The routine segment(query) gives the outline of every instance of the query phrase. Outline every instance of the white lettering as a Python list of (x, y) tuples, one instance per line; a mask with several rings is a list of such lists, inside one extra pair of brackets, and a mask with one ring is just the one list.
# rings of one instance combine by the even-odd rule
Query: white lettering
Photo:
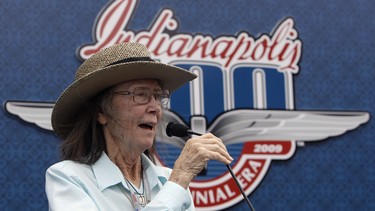
[(106, 9), (98, 19), (98, 24), (95, 24), (95, 35), (96, 43), (84, 46), (79, 50), (79, 55), (82, 59), (86, 59), (101, 49), (117, 43), (133, 41), (145, 44), (153, 56), (165, 63), (170, 63), (176, 60), (188, 60), (196, 61), (197, 59), (208, 60), (221, 64), (224, 68), (228, 69), (237, 63), (268, 64), (276, 66), (279, 71), (289, 71), (293, 73), (298, 73), (299, 69), (298, 64), (301, 56), (302, 44), (298, 37), (298, 33), (294, 26), (294, 19), (288, 18), (281, 22), (273, 31), (271, 35), (264, 34), (256, 39), (244, 31), (235, 36), (221, 36), (215, 39), (211, 36), (195, 35), (173, 32), (178, 29), (178, 23), (173, 17), (173, 11), (168, 9), (164, 9), (155, 20), (149, 29), (140, 32), (136, 34), (132, 31), (126, 31), (126, 27), (130, 21), (135, 8), (135, 1), (113, 1)]
[(235, 196), (236, 194), (227, 183), (222, 187), (224, 188), (218, 187), (211, 187), (211, 189), (206, 190), (202, 191), (198, 190), (193, 190), (191, 191), (194, 201), (195, 205), (199, 205), (202, 204), (207, 205), (208, 203), (212, 204), (227, 200), (230, 198)]
[(250, 166), (253, 171), (253, 172), (257, 173), (259, 168), (262, 166), (262, 163), (251, 160), (249, 162)]

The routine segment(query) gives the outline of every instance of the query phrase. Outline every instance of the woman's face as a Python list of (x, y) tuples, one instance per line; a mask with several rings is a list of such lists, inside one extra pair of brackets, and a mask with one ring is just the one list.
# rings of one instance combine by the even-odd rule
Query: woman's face
[(144, 89), (154, 91), (160, 91), (161, 88), (157, 80), (149, 79), (143, 80), (135, 80), (119, 84), (112, 89), (114, 95), (113, 97), (110, 111), (105, 114), (99, 114), (98, 120), (104, 127), (105, 136), (107, 143), (113, 143), (124, 153), (124, 151), (136, 153), (141, 153), (152, 146), (156, 133), (157, 125), (161, 119), (162, 114), (162, 110), (160, 102), (156, 100), (154, 96), (151, 96), (150, 102), (142, 104), (135, 102), (132, 95), (124, 94), (124, 91), (134, 92), (135, 90)]

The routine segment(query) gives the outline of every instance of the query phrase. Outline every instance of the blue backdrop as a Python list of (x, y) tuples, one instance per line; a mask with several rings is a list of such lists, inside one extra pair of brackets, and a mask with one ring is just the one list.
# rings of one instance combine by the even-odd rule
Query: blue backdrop
[[(235, 35), (242, 30), (255, 37), (265, 33), (269, 34), (276, 24), (287, 17), (293, 17), (303, 46), (301, 59), (299, 64), (300, 72), (294, 76), (294, 106), (296, 110), (361, 110), (373, 114), (375, 110), (374, 80), (375, 54), (375, 17), (373, 13), (375, 2), (370, 0), (345, 1), (339, 0), (289, 0), (285, 1), (259, 0), (208, 0), (202, 1), (140, 0), (128, 28), (134, 31), (140, 31), (148, 28), (151, 22), (161, 9), (166, 8), (172, 9), (179, 24), (178, 32), (182, 33), (210, 35), (214, 37), (225, 35)], [(4, 105), (8, 100), (40, 102), (54, 102), (65, 87), (73, 81), (73, 74), (81, 63), (76, 54), (77, 49), (84, 44), (94, 42), (92, 32), (95, 19), (108, 1), (104, 0), (87, 0), (83, 1), (69, 0), (62, 1), (40, 0), (36, 1), (20, 0), (0, 0), (0, 102)], [(251, 193), (250, 198), (256, 210), (375, 210), (375, 144), (374, 121), (369, 122), (343, 135), (318, 142), (306, 143), (305, 147), (298, 147), (293, 157), (288, 160), (273, 161), (266, 175), (257, 188)], [(42, 129), (0, 109), (0, 210), (47, 210), (48, 206), (44, 190), (44, 173), (48, 167), (59, 160), (59, 140), (52, 132)], [(246, 210), (246, 203), (240, 202), (226, 210)]]

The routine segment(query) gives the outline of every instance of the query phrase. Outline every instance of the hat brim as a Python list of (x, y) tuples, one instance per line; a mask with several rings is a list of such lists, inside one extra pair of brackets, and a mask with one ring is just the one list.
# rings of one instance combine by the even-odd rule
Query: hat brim
[(172, 92), (186, 83), (196, 78), (196, 75), (179, 67), (161, 63), (144, 61), (138, 61), (136, 62), (132, 62), (119, 64), (107, 67), (89, 74), (82, 78), (73, 82), (70, 86), (65, 89), (56, 102), (52, 112), (52, 127), (57, 135), (65, 139), (72, 129), (74, 120), (84, 104), (89, 102), (92, 98), (107, 88), (122, 82), (140, 79), (157, 79), (162, 87)]

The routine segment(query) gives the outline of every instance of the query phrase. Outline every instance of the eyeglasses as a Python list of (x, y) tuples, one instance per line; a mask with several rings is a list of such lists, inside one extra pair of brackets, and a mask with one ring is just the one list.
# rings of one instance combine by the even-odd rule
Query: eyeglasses
[(150, 102), (151, 100), (151, 96), (154, 96), (155, 100), (159, 102), (162, 105), (166, 105), (168, 102), (170, 98), (169, 91), (167, 90), (163, 90), (153, 91), (148, 88), (144, 88), (140, 87), (141, 88), (135, 88), (134, 91), (114, 91), (115, 94), (124, 95), (128, 95), (133, 97), (133, 101), (138, 104), (146, 104)]

